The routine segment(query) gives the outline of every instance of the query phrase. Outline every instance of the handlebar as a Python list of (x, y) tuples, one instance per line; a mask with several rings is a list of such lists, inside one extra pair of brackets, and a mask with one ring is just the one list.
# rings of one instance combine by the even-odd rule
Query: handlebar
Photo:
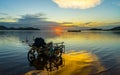
[(53, 43), (54, 47), (59, 47), (63, 48), (63, 53), (65, 53), (65, 46), (64, 44), (63, 46), (64, 42), (59, 42), (61, 43)]
[(65, 42), (61, 42), (59, 43), (53, 43), (54, 45), (63, 44)]

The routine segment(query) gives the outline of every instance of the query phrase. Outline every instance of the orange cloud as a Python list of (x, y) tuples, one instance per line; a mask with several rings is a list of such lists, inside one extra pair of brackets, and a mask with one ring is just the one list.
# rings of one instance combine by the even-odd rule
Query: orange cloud
[(100, 4), (101, 2), (101, 0), (52, 0), (57, 4), (58, 4), (59, 7), (64, 8), (72, 8), (85, 9), (94, 7)]

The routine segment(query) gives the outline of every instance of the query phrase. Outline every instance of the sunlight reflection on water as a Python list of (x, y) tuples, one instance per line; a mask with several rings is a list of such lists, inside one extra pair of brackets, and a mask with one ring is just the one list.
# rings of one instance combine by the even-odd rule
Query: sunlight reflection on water
[[(95, 55), (87, 51), (83, 50), (84, 51), (77, 52), (73, 51), (63, 55), (63, 59), (65, 60), (65, 66), (56, 71), (50, 72), (49, 71), (49, 75), (66, 75), (64, 74), (71, 75), (87, 75), (96, 74), (105, 70), (105, 68), (104, 68), (99, 60), (99, 58)], [(31, 70), (33, 71), (30, 71), (24, 75), (34, 75), (32, 74), (38, 75), (42, 75), (40, 74), (44, 75), (48, 75), (47, 72), (48, 71)]]

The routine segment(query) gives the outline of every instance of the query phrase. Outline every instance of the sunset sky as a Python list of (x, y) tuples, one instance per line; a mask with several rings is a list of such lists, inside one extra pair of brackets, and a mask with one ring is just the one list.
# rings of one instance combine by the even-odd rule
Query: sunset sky
[(120, 26), (120, 0), (0, 0), (0, 25), (2, 25), (10, 27), (27, 27), (25, 26), (31, 27), (29, 26), (38, 27), (47, 27), (52, 26), (50, 27), (58, 26), (65, 27), (63, 26), (72, 27), (109, 27), (107, 28), (111, 27)]

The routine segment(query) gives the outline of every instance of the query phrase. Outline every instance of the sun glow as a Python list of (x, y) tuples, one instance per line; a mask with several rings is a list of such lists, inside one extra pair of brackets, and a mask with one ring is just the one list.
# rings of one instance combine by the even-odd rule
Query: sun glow
[(53, 31), (56, 33), (54, 34), (61, 35), (64, 29), (61, 27), (55, 27), (54, 29), (53, 27)]
[(60, 27), (56, 27), (52, 29), (56, 32), (62, 32), (63, 30), (64, 29)]

